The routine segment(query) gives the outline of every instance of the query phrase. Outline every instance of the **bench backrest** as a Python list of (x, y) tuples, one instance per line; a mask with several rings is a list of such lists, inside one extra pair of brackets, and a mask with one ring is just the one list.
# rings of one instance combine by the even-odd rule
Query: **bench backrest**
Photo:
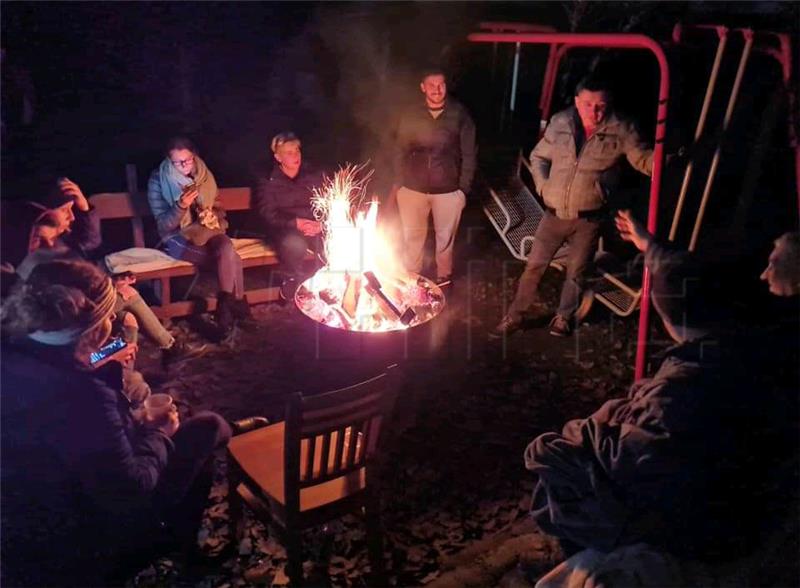
[[(143, 218), (152, 216), (145, 193), (132, 194), (128, 192), (117, 192), (113, 193), (101, 193), (90, 196), (89, 200), (95, 208), (100, 219), (131, 219), (133, 246), (138, 247), (145, 247)], [(251, 189), (247, 187), (236, 187), (232, 188), (220, 188), (218, 192), (217, 201), (226, 211), (236, 211), (249, 210), (251, 205)]]

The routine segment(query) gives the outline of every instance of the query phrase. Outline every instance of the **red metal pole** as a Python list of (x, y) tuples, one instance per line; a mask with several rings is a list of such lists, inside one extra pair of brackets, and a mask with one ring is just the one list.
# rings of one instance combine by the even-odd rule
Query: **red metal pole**
[[(655, 56), (659, 65), (660, 77), (656, 127), (647, 229), (654, 234), (656, 230), (658, 205), (664, 154), (664, 142), (666, 133), (667, 108), (669, 92), (669, 69), (665, 53), (658, 43), (646, 35), (630, 34), (540, 33), (473, 33), (467, 37), (472, 42), (551, 44), (571, 44), (575, 46), (650, 50)], [(649, 327), (651, 281), (649, 271), (644, 269), (637, 340), (637, 349), (635, 365), (635, 380), (644, 376), (647, 353), (647, 338)]]

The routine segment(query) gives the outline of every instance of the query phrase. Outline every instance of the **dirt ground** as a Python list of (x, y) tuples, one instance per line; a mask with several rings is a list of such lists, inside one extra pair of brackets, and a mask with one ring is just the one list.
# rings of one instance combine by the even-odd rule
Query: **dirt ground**
[[(449, 296), (444, 314), (404, 335), (370, 335), (367, 342), (314, 324), (291, 305), (274, 303), (253, 307), (257, 328), (237, 331), (230, 344), (215, 344), (205, 357), (163, 373), (156, 350), (144, 341), (139, 364), (155, 390), (172, 393), (189, 411), (212, 409), (231, 420), (257, 414), (281, 420), (286, 395), (297, 390), (314, 393), (356, 383), (379, 373), (387, 364), (398, 363), (404, 377), (388, 451), (382, 498), (387, 564), (392, 585), (405, 586), (429, 583), (447, 569), (454, 554), (502, 536), (526, 521), (533, 480), (523, 467), (523, 449), (538, 433), (559, 429), (566, 420), (588, 414), (608, 398), (624, 394), (632, 378), (636, 320), (617, 318), (597, 306), (573, 337), (561, 339), (548, 335), (545, 319), (500, 343), (490, 343), (485, 335), (501, 317), (522, 269), (485, 225), (478, 211), (469, 211), (462, 226), (459, 259), (467, 260)], [(358, 518), (347, 519), (307, 533), (305, 542), (306, 570), (314, 584), (361, 585), (368, 567), (363, 526)], [(278, 585), (287, 582), (283, 569), (287, 559), (282, 546), (248, 516), (247, 536), (234, 556), (200, 585), (217, 586)], [(226, 484), (220, 475), (200, 539), (206, 549), (216, 550), (228, 542)], [(181, 568), (166, 558), (140, 573), (132, 582), (144, 586), (183, 582)], [(558, 548), (540, 537), (539, 560), (531, 563), (544, 571), (558, 561)], [(562, 275), (551, 268), (544, 278), (543, 298), (551, 307), (556, 301)], [(170, 327), (191, 340), (202, 341), (191, 320), (178, 320)]]

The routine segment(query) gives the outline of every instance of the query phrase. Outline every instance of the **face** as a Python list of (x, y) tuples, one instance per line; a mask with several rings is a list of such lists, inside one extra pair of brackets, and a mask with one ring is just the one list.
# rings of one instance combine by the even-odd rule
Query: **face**
[(69, 231), (71, 226), (75, 219), (73, 208), (74, 202), (71, 201), (51, 211), (51, 218), (55, 221), (56, 225), (55, 231), (57, 236)]
[(189, 149), (177, 149), (175, 150), (171, 150), (168, 155), (172, 164), (179, 172), (185, 176), (189, 176), (194, 172), (195, 164), (194, 154)]
[(302, 160), (300, 143), (296, 141), (289, 141), (278, 146), (274, 156), (275, 159), (279, 164), (284, 173), (293, 178), (298, 173)]
[(768, 264), (765, 270), (761, 273), (760, 279), (768, 283), (770, 293), (779, 296), (791, 296), (800, 292), (800, 280), (798, 275), (799, 269), (791, 267), (792, 263), (788, 260), (789, 256), (789, 249), (786, 241), (783, 237), (775, 241), (775, 246), (768, 259)]
[(575, 103), (580, 119), (585, 129), (594, 129), (604, 120), (608, 106), (608, 97), (606, 92), (602, 91), (595, 92), (587, 90), (581, 90), (575, 97)]
[(37, 225), (34, 230), (34, 238), (32, 244), (32, 248), (36, 249), (41, 248), (53, 248), (59, 235), (57, 228), (45, 225)]
[(427, 105), (432, 108), (439, 108), (444, 104), (447, 94), (447, 86), (444, 76), (440, 74), (434, 74), (424, 78), (420, 85), (421, 90), (425, 96)]

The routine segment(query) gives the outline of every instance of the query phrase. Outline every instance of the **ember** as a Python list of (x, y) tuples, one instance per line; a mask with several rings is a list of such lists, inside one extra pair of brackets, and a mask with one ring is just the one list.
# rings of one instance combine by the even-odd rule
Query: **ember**
[(445, 299), (441, 289), (426, 278), (406, 271), (377, 226), (378, 202), (374, 198), (365, 206), (367, 184), (373, 172), (364, 174), (364, 166), (348, 166), (340, 170), (319, 189), (315, 191), (312, 202), (316, 217), (323, 225), (325, 266), (301, 285), (295, 296), (295, 303), (302, 312), (314, 320), (328, 326), (351, 331), (378, 332), (401, 330), (426, 322), (438, 314), (444, 307)]

